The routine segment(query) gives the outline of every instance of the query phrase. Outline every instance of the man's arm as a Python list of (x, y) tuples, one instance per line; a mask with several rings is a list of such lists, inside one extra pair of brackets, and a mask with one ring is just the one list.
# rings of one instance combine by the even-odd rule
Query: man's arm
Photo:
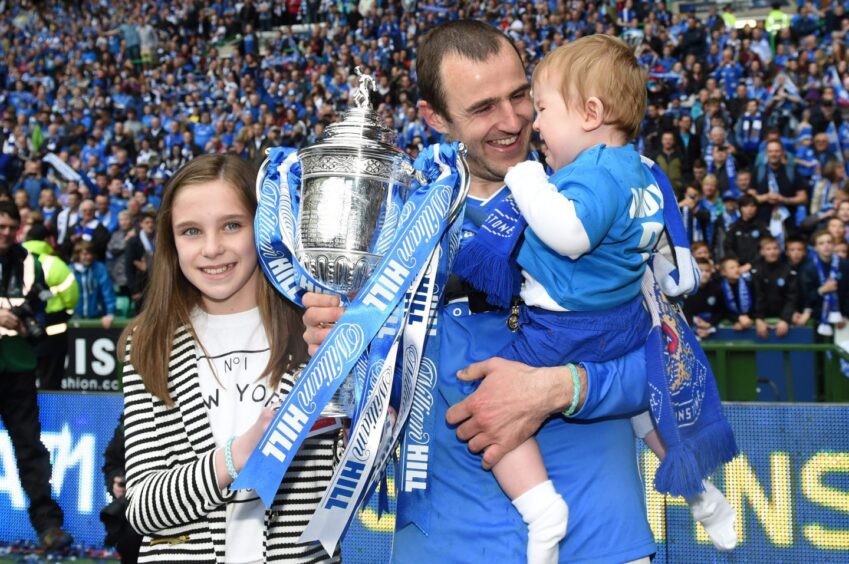
[[(494, 358), (471, 366), (457, 374), (462, 381), (484, 378), (477, 390), (464, 400), (449, 409), (445, 417), (449, 424), (457, 425), (457, 437), (469, 443), (469, 449), (474, 452), (484, 451), (482, 464), (486, 468), (492, 467), (507, 453), (535, 434), (549, 416), (558, 416), (571, 405), (574, 391), (571, 370), (567, 367), (533, 368), (523, 364), (498, 358)], [(581, 388), (574, 419), (595, 419), (605, 417), (629, 415), (647, 409), (646, 380), (644, 350), (640, 348), (619, 358), (603, 363), (583, 363), (577, 366)]]

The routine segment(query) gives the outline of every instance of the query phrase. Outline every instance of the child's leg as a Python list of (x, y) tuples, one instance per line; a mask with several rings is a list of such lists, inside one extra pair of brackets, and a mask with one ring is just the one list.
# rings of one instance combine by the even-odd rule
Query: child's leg
[(559, 554), (559, 542), (565, 536), (568, 518), (568, 508), (562, 497), (557, 493), (548, 477), (537, 443), (533, 438), (529, 440), (505, 455), (499, 463), (493, 467), (493, 473), (501, 487), (511, 499), (528, 527), (528, 549), (527, 556), (529, 564), (557, 564)]
[[(685, 498), (695, 520), (702, 524), (713, 544), (719, 550), (725, 551), (735, 549), (737, 542), (737, 535), (735, 525), (736, 516), (733, 509), (722, 493), (706, 479), (703, 483), (705, 491), (697, 495)], [(648, 410), (631, 418), (632, 427), (636, 436), (644, 441), (661, 462), (666, 455), (666, 448), (659, 435), (654, 428)]]
[(722, 493), (710, 482), (704, 479), (703, 484), (705, 491), (694, 496), (685, 498), (695, 520), (702, 524), (713, 544), (719, 551), (729, 551), (735, 548), (737, 544), (736, 517), (734, 510)]

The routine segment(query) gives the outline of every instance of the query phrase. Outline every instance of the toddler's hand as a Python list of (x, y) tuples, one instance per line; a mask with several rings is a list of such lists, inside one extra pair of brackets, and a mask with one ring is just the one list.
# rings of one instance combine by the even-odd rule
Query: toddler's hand
[(510, 189), (512, 193), (525, 186), (536, 185), (547, 185), (549, 181), (542, 164), (536, 161), (525, 161), (516, 165), (510, 169), (505, 177), (505, 183)]

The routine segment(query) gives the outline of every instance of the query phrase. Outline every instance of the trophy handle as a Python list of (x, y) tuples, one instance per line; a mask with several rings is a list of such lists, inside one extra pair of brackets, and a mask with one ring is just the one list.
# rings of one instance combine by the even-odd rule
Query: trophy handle
[(466, 160), (467, 150), (466, 146), (462, 143), (458, 143), (458, 149), (457, 154), (459, 163), (462, 168), (464, 181), (461, 190), (450, 211), (449, 211), (447, 224), (450, 224), (457, 216), (469, 192), (470, 186), (470, 171)]
[(268, 155), (271, 149), (266, 149), (266, 157), (263, 161), (257, 173), (257, 176), (255, 184), (256, 197), (258, 202), (259, 202), (261, 195), (261, 189), (263, 180), (267, 169), (270, 163), (270, 158)]

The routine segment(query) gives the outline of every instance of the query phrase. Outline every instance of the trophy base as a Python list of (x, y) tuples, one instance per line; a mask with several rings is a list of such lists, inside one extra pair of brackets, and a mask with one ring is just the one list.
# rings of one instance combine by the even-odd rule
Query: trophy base
[(298, 253), (298, 261), (309, 274), (314, 278), (322, 281), (335, 291), (344, 295), (348, 295), (360, 289), (381, 259), (381, 256), (370, 253), (355, 251), (345, 251), (329, 248), (305, 248)]

